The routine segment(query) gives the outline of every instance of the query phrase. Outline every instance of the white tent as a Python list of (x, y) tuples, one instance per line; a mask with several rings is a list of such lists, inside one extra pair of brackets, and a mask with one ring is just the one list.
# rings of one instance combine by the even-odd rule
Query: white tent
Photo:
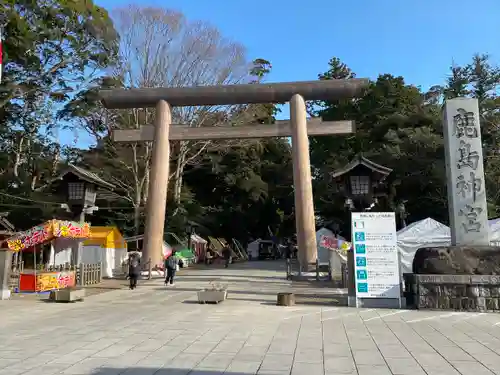
[(342, 264), (347, 262), (347, 257), (339, 249), (346, 240), (340, 234), (336, 237), (332, 231), (326, 228), (321, 228), (316, 232), (317, 254), (318, 259), (320, 264), (330, 264), (333, 278), (341, 278), (342, 272)]
[(400, 257), (400, 273), (411, 273), (413, 260), (416, 252), (419, 248), (426, 247), (448, 246), (450, 243), (450, 229), (445, 225), (431, 218), (428, 218), (411, 224), (397, 232), (397, 244)]
[[(397, 232), (397, 239), (398, 251), (400, 255), (400, 273), (411, 273), (413, 260), (416, 252), (419, 248), (426, 247), (450, 246), (451, 242), (451, 235), (449, 227), (431, 218), (428, 218), (411, 224)], [(500, 220), (489, 220), (490, 234), (490, 241), (492, 245), (500, 246)]]
[(260, 238), (252, 242), (247, 245), (247, 252), (250, 260), (253, 259), (258, 259), (259, 255), (259, 245), (262, 240)]

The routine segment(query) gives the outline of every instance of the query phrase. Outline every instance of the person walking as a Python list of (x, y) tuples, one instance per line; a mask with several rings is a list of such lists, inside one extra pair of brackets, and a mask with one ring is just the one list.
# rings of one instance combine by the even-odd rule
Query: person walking
[(183, 265), (183, 261), (176, 255), (176, 251), (172, 249), (172, 254), (166, 259), (165, 264), (166, 273), (165, 284), (166, 286), (171, 285), (169, 286), (174, 286), (174, 280), (177, 269), (177, 267), (179, 267)]
[(231, 260), (231, 250), (229, 246), (225, 246), (223, 250), (223, 256), (225, 260), (225, 268), (228, 268)]
[(140, 254), (138, 251), (134, 251), (129, 253), (129, 271), (130, 289), (132, 290), (136, 288), (137, 286), (137, 282), (139, 278), (140, 274)]

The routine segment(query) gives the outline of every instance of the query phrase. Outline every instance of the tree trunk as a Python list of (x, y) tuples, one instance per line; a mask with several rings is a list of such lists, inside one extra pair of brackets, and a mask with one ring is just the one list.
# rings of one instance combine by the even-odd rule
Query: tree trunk
[(13, 168), (13, 174), (17, 179), (19, 176), (19, 169), (22, 163), (22, 158), (23, 148), (25, 137), (23, 136), (25, 135), (21, 136), (19, 140), (17, 149), (15, 152), (15, 160)]
[(52, 163), (51, 170), (51, 177), (55, 177), (55, 176), (57, 173), (58, 166), (60, 161), (60, 147), (58, 144), (55, 149), (55, 151)]
[(176, 165), (176, 169), (174, 177), (174, 185), (173, 198), (176, 205), (179, 205), (181, 200), (181, 196), (183, 180), (183, 171), (185, 166), (185, 162), (188, 149), (186, 146), (186, 142), (182, 141), (181, 140), (179, 150), (179, 154)]
[(134, 209), (134, 235), (139, 235), (140, 223), (141, 207), (142, 195), (140, 189), (136, 189), (136, 194), (135, 201), (133, 205)]

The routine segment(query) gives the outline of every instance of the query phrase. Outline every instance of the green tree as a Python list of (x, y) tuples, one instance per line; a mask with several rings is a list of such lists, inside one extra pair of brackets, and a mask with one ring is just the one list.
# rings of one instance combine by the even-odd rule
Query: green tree
[[(354, 100), (343, 100), (315, 103), (310, 108), (311, 114), (321, 116), (326, 120), (356, 120), (356, 133), (345, 137), (319, 137), (311, 139), (311, 161), (314, 173), (315, 203), (318, 213), (327, 221), (340, 217), (348, 224), (347, 214), (343, 206), (343, 197), (339, 196), (330, 177), (330, 173), (348, 163), (355, 155), (360, 153), (372, 160), (393, 169), (389, 182), (388, 198), (379, 209), (394, 209), (398, 202), (406, 200), (411, 221), (431, 216), (443, 221), (447, 218), (442, 132), (436, 107), (417, 87), (406, 84), (403, 77), (395, 77), (389, 74), (383, 74), (372, 82), (361, 98)], [(330, 59), (328, 71), (319, 75), (319, 79), (341, 79), (352, 78), (356, 75), (338, 59)]]

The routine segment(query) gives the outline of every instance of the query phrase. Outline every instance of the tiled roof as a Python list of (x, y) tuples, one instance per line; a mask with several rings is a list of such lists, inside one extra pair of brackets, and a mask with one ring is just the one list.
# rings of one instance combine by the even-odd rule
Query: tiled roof
[(386, 167), (378, 164), (370, 160), (359, 154), (349, 163), (346, 166), (331, 173), (331, 176), (334, 178), (341, 176), (349, 172), (359, 165), (362, 165), (370, 169), (375, 172), (379, 173), (385, 176), (389, 175), (392, 171), (392, 169)]

